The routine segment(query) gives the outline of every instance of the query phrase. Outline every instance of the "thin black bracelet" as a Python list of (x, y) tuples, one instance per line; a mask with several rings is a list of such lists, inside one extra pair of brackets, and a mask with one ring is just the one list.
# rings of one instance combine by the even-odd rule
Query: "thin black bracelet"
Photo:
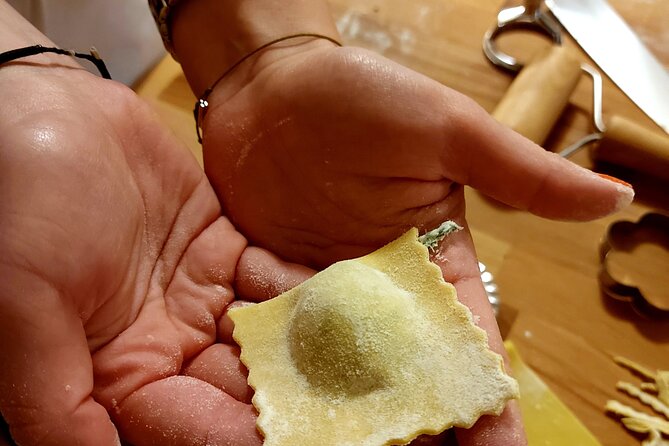
[(231, 66), (210, 86), (205, 90), (201, 97), (197, 99), (193, 112), (195, 120), (196, 132), (198, 139), (198, 143), (202, 143), (201, 123), (203, 119), (209, 104), (207, 100), (209, 96), (218, 83), (245, 61), (260, 51), (274, 44), (290, 39), (304, 37), (311, 37), (328, 40), (341, 48), (342, 44), (333, 38), (325, 35), (314, 33), (299, 33), (278, 38), (264, 44), (242, 57)]
[(85, 59), (93, 63), (100, 73), (103, 78), (107, 79), (111, 79), (111, 76), (104, 62), (94, 48), (91, 47), (90, 54), (81, 53), (70, 50), (66, 50), (54, 47), (45, 47), (39, 44), (31, 46), (15, 49), (0, 53), (0, 65), (10, 62), (17, 59), (44, 53), (52, 53)]

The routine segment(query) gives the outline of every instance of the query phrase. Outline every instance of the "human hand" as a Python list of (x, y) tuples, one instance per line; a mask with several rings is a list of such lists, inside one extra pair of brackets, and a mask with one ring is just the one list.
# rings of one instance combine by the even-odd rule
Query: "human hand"
[[(204, 166), (226, 212), (251, 241), (293, 261), (321, 267), (338, 260), (362, 255), (391, 240), (413, 225), (425, 231), (450, 218), (466, 227), (463, 188), (464, 183), (508, 204), (547, 218), (585, 220), (604, 216), (631, 202), (632, 189), (600, 177), (546, 151), (499, 124), (471, 100), (438, 83), (368, 51), (355, 48), (338, 48), (324, 40), (296, 43), (263, 52), (238, 74), (223, 80), (209, 97), (210, 106), (204, 121)], [(501, 338), (481, 283), (469, 229), (450, 236), (435, 259), (441, 267), (446, 280), (454, 284), (460, 298), (479, 318), (479, 325), (487, 331), (491, 348), (504, 355)], [(458, 432), (460, 444), (524, 445), (520, 415), (512, 403), (501, 418), (486, 417), (472, 429)]]
[[(188, 152), (129, 89), (85, 72), (65, 56), (35, 56), (0, 68), (0, 148), (0, 253), (0, 409), (17, 443), (24, 445), (119, 444), (118, 436), (137, 446), (150, 444), (173, 445), (218, 444), (261, 445), (246, 379), (230, 334), (231, 325), (224, 313), (235, 297), (258, 301), (273, 296), (310, 276), (311, 270), (282, 262), (264, 250), (248, 247), (246, 241), (220, 213), (220, 206), (202, 170)], [(17, 47), (35, 43), (50, 44), (0, 0), (0, 42)]]

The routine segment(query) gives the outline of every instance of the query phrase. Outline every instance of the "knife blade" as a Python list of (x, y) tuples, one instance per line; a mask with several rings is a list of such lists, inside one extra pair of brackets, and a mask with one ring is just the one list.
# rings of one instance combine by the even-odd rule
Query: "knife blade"
[(576, 41), (593, 60), (630, 99), (647, 115), (665, 131), (669, 134), (669, 73), (645, 46), (634, 32), (605, 0), (545, 0), (546, 5)]

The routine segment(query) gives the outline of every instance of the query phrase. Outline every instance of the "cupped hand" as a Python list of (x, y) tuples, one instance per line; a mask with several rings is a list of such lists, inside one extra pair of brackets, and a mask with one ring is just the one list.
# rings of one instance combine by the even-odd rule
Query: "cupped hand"
[(3, 67), (0, 71), (0, 87), (3, 99), (0, 109), (0, 248), (0, 409), (16, 442), (22, 445), (119, 444), (119, 436), (135, 445), (184, 445), (209, 444), (261, 445), (245, 375), (225, 312), (236, 296), (255, 301), (271, 297), (305, 279), (312, 271), (285, 263), (265, 251), (247, 246), (247, 242), (220, 213), (220, 206), (210, 185), (194, 158), (156, 119), (150, 110), (127, 87), (92, 76), (65, 59), (40, 59)]
[[(448, 218), (466, 227), (463, 185), (468, 184), (505, 203), (547, 218), (586, 220), (612, 213), (632, 200), (632, 189), (598, 176), (540, 148), (497, 123), (473, 101), (436, 82), (373, 53), (358, 48), (340, 48), (321, 40), (271, 50), (251, 62), (241, 73), (222, 80), (209, 98), (210, 106), (204, 120), (204, 167), (228, 216), (252, 242), (269, 249), (291, 261), (321, 267), (335, 261), (364, 254), (393, 239), (411, 226), (427, 231)], [(475, 253), (468, 229), (449, 237), (436, 258), (446, 279), (456, 286), (460, 300), (471, 308), (488, 334), (492, 348), (503, 354), (501, 338), (481, 284)], [(484, 418), (472, 429), (459, 432), (460, 444), (512, 445), (525, 444), (518, 409), (511, 403), (501, 418)]]

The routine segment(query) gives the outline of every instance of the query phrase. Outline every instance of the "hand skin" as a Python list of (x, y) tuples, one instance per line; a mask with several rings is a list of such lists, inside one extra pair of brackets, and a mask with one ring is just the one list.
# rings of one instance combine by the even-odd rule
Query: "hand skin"
[[(283, 262), (263, 249), (251, 247), (222, 214), (217, 198), (197, 162), (129, 89), (85, 72), (69, 57), (42, 55), (25, 59), (0, 67), (0, 254), (0, 409), (16, 442), (22, 445), (116, 445), (120, 437), (135, 445), (195, 445), (208, 444), (261, 445), (244, 370), (231, 337), (231, 323), (224, 313), (235, 297), (257, 301), (272, 297), (311, 276), (312, 270)], [(36, 43), (53, 46), (4, 2), (0, 1), (0, 51)]]
[[(491, 348), (506, 357), (500, 334), (480, 280), (474, 247), (466, 224), (463, 185), (471, 185), (486, 194), (512, 206), (548, 218), (580, 221), (603, 217), (632, 202), (633, 189), (602, 178), (546, 151), (497, 123), (472, 100), (436, 82), (369, 51), (350, 47), (339, 48), (323, 39), (298, 39), (277, 44), (248, 60), (216, 86), (209, 98), (210, 106), (203, 123), (205, 169), (228, 216), (253, 243), (271, 250), (288, 260), (317, 267), (372, 251), (413, 226), (425, 231), (450, 218), (465, 226), (465, 230), (450, 237), (434, 260), (440, 265), (445, 279), (455, 285), (460, 300), (479, 317), (479, 325), (487, 331)], [(294, 0), (190, 0), (178, 8), (172, 24), (176, 52), (192, 89), (198, 96), (240, 57), (276, 37), (302, 32), (318, 32), (337, 38), (325, 2)], [(501, 417), (484, 417), (472, 428), (456, 432), (460, 445), (526, 445), (518, 406), (512, 401)]]

